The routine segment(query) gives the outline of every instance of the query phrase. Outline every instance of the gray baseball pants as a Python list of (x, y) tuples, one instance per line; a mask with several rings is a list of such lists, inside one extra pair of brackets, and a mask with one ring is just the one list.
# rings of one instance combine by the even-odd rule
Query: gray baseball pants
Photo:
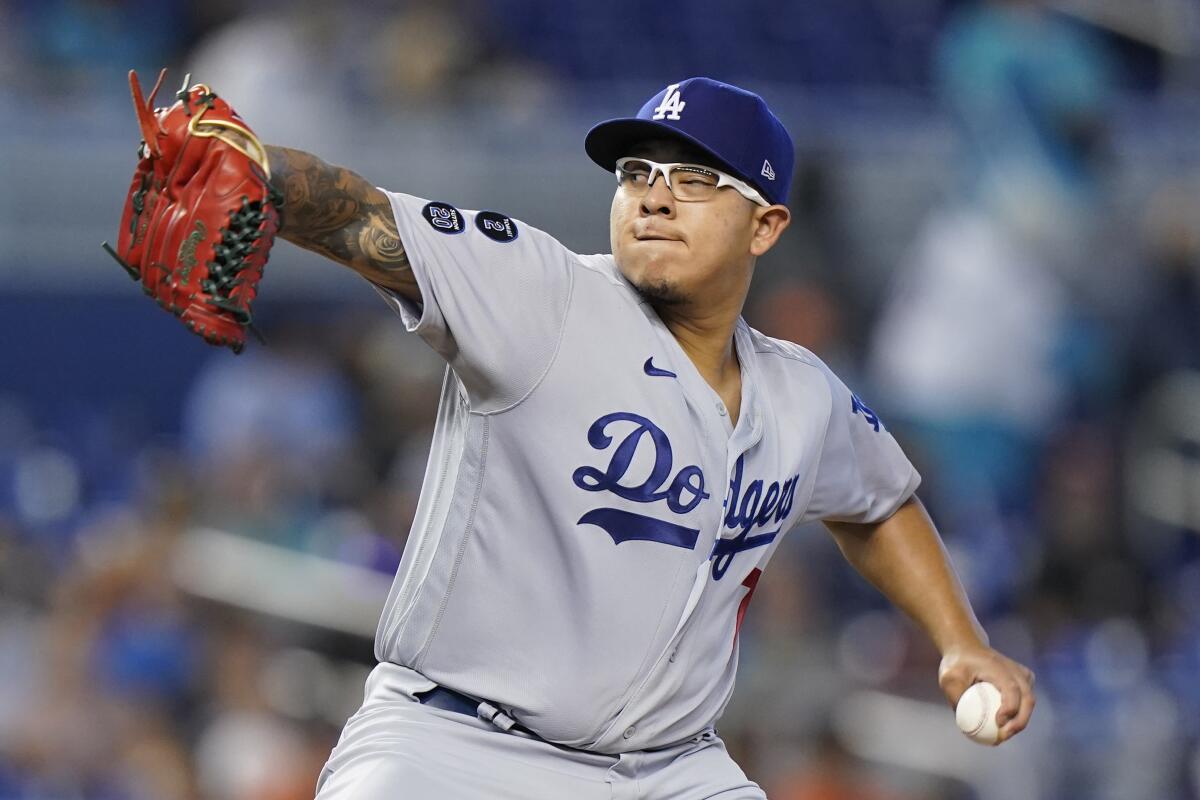
[(765, 794), (730, 758), (721, 739), (711, 731), (675, 746), (659, 750), (607, 755), (559, 747), (521, 732), (504, 732), (481, 719), (421, 704), (408, 687), (385, 686), (373, 672), (363, 707), (349, 720), (317, 783), (317, 800), (766, 800)]

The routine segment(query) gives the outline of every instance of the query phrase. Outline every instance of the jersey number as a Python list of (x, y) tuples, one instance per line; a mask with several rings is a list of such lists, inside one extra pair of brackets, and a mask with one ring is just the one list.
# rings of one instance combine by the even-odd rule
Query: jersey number
[(430, 222), (436, 227), (449, 230), (456, 230), (458, 227), (458, 223), (450, 210), (436, 206), (430, 206)]

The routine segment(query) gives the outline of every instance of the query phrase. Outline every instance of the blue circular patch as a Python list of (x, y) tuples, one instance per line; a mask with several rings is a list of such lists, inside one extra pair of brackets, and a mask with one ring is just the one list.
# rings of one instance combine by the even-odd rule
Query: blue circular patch
[(482, 211), (476, 214), (475, 223), (477, 229), (490, 239), (502, 243), (513, 242), (518, 236), (518, 228), (516, 224), (510, 217), (491, 211)]
[(423, 207), (422, 214), (435, 230), (445, 234), (459, 234), (465, 229), (462, 213), (452, 205), (440, 202), (430, 202)]

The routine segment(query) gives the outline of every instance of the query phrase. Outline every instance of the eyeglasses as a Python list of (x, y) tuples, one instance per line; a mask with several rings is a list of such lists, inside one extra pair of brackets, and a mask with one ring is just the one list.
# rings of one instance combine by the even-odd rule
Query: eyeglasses
[(676, 200), (683, 202), (696, 202), (710, 200), (721, 187), (730, 186), (749, 200), (761, 206), (767, 207), (771, 205), (758, 191), (743, 181), (714, 168), (694, 164), (680, 163), (660, 163), (638, 157), (627, 157), (617, 160), (615, 169), (618, 185), (634, 197), (645, 196), (657, 175), (661, 174), (665, 179), (671, 193)]

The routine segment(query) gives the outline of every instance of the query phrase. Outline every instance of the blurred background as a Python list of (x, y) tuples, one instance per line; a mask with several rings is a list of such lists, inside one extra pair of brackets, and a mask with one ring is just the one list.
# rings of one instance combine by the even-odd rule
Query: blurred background
[(416, 506), (442, 366), (357, 277), (282, 242), (275, 247), (255, 312), (268, 341), (239, 357), (205, 346), (151, 304), (97, 245), (114, 238), (139, 139), (124, 74), (135, 66), (147, 82), (166, 63), (172, 88), (189, 72), (229, 99), (267, 141), (311, 150), (393, 189), (522, 218), (582, 252), (605, 251), (612, 180), (586, 160), (581, 138), (594, 121), (631, 112), (666, 83), (703, 73), (760, 91), (789, 126), (798, 147), (791, 230), (760, 264), (746, 314), (752, 325), (815, 350), (877, 410), (925, 475), (922, 491), (995, 645), (1037, 670), (1040, 702), (1030, 729), (995, 751), (964, 740), (938, 692), (933, 648), (847, 567), (820, 526), (793, 530), (772, 560), (742, 634), (740, 684), (719, 729), (742, 766), (776, 800), (1179, 800), (1200, 797), (1200, 4), (1193, 0), (843, 0), (833, 2), (490, 0), (328, 3), (303, 0), (0, 0), (0, 434), (0, 797), (27, 800), (289, 800), (307, 797), (373, 662), (371, 635)]

